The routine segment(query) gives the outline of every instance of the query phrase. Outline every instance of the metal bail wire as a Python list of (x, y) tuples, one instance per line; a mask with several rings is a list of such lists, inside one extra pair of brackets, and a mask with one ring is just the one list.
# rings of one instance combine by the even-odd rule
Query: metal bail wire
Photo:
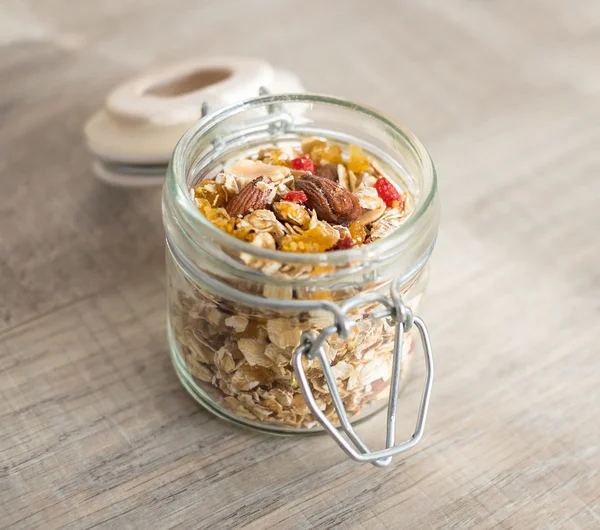
[[(369, 462), (378, 467), (388, 466), (392, 457), (409, 449), (416, 445), (422, 437), (428, 409), (434, 373), (433, 360), (429, 336), (425, 323), (403, 304), (399, 291), (399, 280), (392, 282), (390, 297), (375, 293), (364, 293), (356, 296), (340, 305), (339, 310), (334, 312), (335, 324), (324, 329), (318, 335), (312, 332), (306, 332), (302, 335), (301, 343), (293, 354), (292, 361), (301, 392), (310, 411), (348, 456), (359, 462)], [(337, 333), (343, 338), (347, 338), (356, 322), (347, 316), (348, 310), (369, 302), (380, 302), (385, 308), (370, 315), (374, 318), (390, 318), (396, 323), (391, 381), (387, 413), (386, 448), (378, 451), (371, 451), (360, 438), (352, 426), (340, 395), (331, 367), (324, 350), (323, 345), (328, 338)], [(426, 372), (425, 383), (418, 412), (415, 430), (408, 440), (395, 444), (396, 419), (402, 361), (402, 351), (404, 335), (413, 325), (417, 328), (422, 342)], [(340, 425), (337, 429), (317, 405), (301, 361), (304, 356), (310, 359), (318, 359), (338, 417)]]

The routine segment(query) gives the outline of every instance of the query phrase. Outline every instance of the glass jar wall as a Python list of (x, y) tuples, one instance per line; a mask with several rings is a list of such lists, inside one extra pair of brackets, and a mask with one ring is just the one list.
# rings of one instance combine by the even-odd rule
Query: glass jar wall
[[(333, 307), (359, 294), (378, 292), (389, 295), (391, 281), (396, 280), (405, 305), (417, 311), (426, 283), (426, 264), (434, 245), (438, 219), (435, 173), (429, 156), (415, 137), (397, 124), (368, 109), (338, 99), (307, 95), (284, 95), (257, 98), (228, 107), (206, 117), (184, 136), (173, 154), (164, 191), (163, 214), (167, 243), (169, 306), (169, 342), (175, 368), (186, 389), (207, 408), (228, 419), (265, 430), (281, 432), (311, 432), (320, 428), (304, 402), (290, 359), (304, 332), (317, 332), (335, 323)], [(357, 248), (317, 254), (297, 254), (258, 248), (216, 229), (196, 208), (188, 192), (198, 180), (217, 171), (231, 160), (266, 146), (295, 145), (308, 136), (319, 136), (343, 145), (357, 144), (379, 162), (388, 179), (396, 181), (412, 197), (412, 213), (389, 236)], [(352, 420), (363, 418), (385, 405), (391, 377), (394, 324), (388, 320), (369, 316), (379, 303), (369, 302), (349, 310), (348, 316), (357, 322), (346, 340), (335, 334), (323, 344), (346, 409)], [(335, 423), (337, 416), (318, 361), (303, 359), (305, 372), (319, 408)], [(401, 385), (408, 376), (415, 342), (408, 334), (403, 344)]]

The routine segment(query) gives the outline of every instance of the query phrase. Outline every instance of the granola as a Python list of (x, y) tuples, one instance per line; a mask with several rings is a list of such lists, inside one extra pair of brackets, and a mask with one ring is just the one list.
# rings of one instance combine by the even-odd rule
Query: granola
[[(215, 226), (237, 238), (266, 248), (278, 250), (289, 252), (313, 253), (342, 250), (369, 243), (388, 235), (403, 222), (411, 212), (409, 194), (387, 178), (375, 160), (368, 156), (357, 145), (350, 145), (346, 157), (341, 147), (319, 138), (308, 138), (297, 148), (263, 148), (253, 155), (235, 161), (211, 178), (197, 183), (191, 190), (191, 195), (197, 207)], [(341, 245), (337, 244), (340, 239), (331, 228), (346, 227), (356, 223), (362, 224), (361, 238), (351, 236)], [(272, 239), (262, 235), (257, 239), (256, 234), (270, 233)], [(388, 223), (378, 222), (385, 217)]]
[[(307, 138), (296, 148), (265, 147), (247, 158), (235, 160), (211, 178), (200, 181), (190, 190), (192, 199), (201, 213), (219, 229), (255, 247), (286, 252), (311, 253), (334, 252), (369, 244), (388, 235), (402, 224), (411, 213), (411, 197), (385, 176), (378, 164), (357, 146), (350, 145), (346, 154), (342, 147), (319, 138)], [(323, 311), (287, 312), (274, 313), (254, 307), (243, 307), (212, 295), (186, 277), (176, 265), (171, 272), (174, 294), (170, 302), (171, 323), (178, 350), (195, 382), (218, 406), (244, 421), (286, 428), (313, 428), (317, 423), (304, 402), (291, 363), (292, 355), (304, 331), (319, 332), (333, 323), (332, 314)], [(369, 316), (378, 304), (370, 303), (351, 310), (348, 316), (357, 322), (348, 340), (335, 335), (329, 338), (324, 347), (348, 415), (355, 416), (379, 400), (388, 398), (395, 330), (393, 324), (384, 319), (373, 319)], [(327, 265), (314, 266), (256, 258), (249, 249), (237, 256), (245, 265), (269, 275), (292, 279), (320, 276), (332, 272)], [(266, 282), (258, 294), (283, 300), (302, 299), (344, 299), (361, 290), (374, 290), (388, 286), (372, 285), (327, 291), (304, 289)], [(337, 418), (330, 393), (317, 360), (303, 359), (304, 367), (318, 406), (335, 423)], [(412, 336), (407, 335), (403, 348), (402, 381), (407, 377), (413, 346)], [(403, 290), (414, 305), (420, 294), (414, 285)]]
[[(178, 280), (187, 287), (178, 289), (177, 298), (171, 302), (172, 324), (179, 351), (197, 385), (210, 395), (214, 402), (233, 415), (247, 421), (287, 428), (311, 428), (318, 425), (304, 402), (291, 363), (292, 355), (303, 331), (311, 330), (317, 332), (332, 324), (332, 314), (316, 311), (309, 314), (274, 314), (254, 308), (236, 307), (235, 312), (227, 300), (213, 298), (182, 275)], [(372, 320), (366, 316), (377, 304), (369, 304), (352, 311), (349, 316), (357, 321), (357, 325), (347, 341), (335, 335), (324, 344), (325, 351), (335, 376), (340, 394), (349, 416), (354, 416), (366, 410), (368, 406), (387, 399), (391, 375), (394, 326), (385, 319)], [(332, 422), (338, 422), (330, 393), (317, 360), (304, 360), (304, 368), (318, 404)], [(413, 340), (410, 334), (405, 337), (402, 356), (401, 384), (405, 381), (412, 357)]]

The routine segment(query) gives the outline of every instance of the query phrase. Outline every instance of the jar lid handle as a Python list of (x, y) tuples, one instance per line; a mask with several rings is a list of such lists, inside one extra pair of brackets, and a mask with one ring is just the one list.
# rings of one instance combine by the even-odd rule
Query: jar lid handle
[[(387, 466), (393, 457), (415, 446), (422, 437), (429, 404), (434, 372), (432, 350), (429, 336), (425, 323), (403, 304), (399, 291), (399, 283), (397, 279), (392, 284), (390, 298), (376, 293), (362, 293), (343, 303), (337, 315), (335, 324), (324, 329), (318, 335), (312, 332), (305, 332), (302, 336), (300, 344), (293, 354), (292, 362), (298, 381), (299, 386), (309, 410), (349, 457), (359, 462), (368, 462), (378, 467)], [(351, 425), (336, 383), (334, 375), (323, 346), (327, 339), (337, 333), (344, 339), (357, 323), (347, 316), (347, 310), (370, 301), (377, 301), (383, 304), (386, 308), (371, 314), (371, 318), (391, 318), (395, 323), (395, 334), (393, 354), (393, 362), (387, 415), (386, 448), (378, 451), (371, 451), (361, 439)], [(395, 440), (397, 405), (400, 383), (404, 334), (410, 330), (413, 325), (418, 329), (421, 340), (424, 354), (426, 373), (425, 383), (418, 412), (415, 430), (409, 439), (397, 444)], [(303, 357), (310, 359), (316, 358), (319, 362), (339, 420), (340, 425), (337, 429), (319, 407), (313, 394), (302, 363)]]

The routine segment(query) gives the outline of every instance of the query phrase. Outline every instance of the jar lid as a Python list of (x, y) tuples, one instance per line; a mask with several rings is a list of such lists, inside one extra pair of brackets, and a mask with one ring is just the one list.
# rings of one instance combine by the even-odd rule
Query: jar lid
[(230, 57), (214, 57), (201, 59), (190, 59), (145, 72), (117, 86), (106, 98), (104, 108), (96, 112), (85, 124), (84, 131), (88, 148), (94, 157), (92, 168), (95, 176), (111, 184), (130, 187), (161, 185), (164, 180), (167, 166), (173, 149), (186, 130), (203, 116), (210, 109), (218, 108), (257, 95), (261, 89), (272, 93), (305, 92), (298, 76), (291, 71), (275, 68), (265, 60), (254, 58)]

